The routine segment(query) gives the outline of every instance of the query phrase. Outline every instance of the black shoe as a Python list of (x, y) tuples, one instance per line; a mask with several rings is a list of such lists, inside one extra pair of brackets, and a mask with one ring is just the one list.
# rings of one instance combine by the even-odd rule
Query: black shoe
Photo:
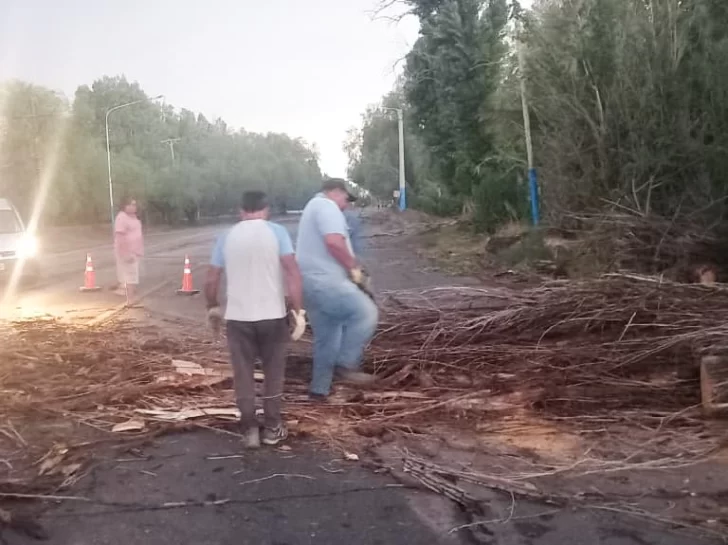
[(324, 404), (328, 403), (328, 396), (323, 394), (313, 393), (309, 393), (309, 401), (319, 404)]

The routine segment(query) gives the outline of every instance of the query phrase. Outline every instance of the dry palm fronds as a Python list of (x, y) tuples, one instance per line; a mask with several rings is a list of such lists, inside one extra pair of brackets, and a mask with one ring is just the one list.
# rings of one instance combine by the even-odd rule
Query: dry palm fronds
[(696, 280), (691, 278), (695, 273), (694, 267), (707, 264), (713, 265), (725, 275), (728, 271), (728, 241), (726, 224), (722, 222), (707, 224), (698, 220), (706, 217), (705, 210), (695, 215), (683, 214), (673, 218), (652, 214), (639, 214), (625, 210), (602, 214), (568, 217), (578, 225), (587, 245), (592, 249), (591, 253), (608, 259), (616, 268), (653, 274), (667, 272), (685, 281)]
[(697, 378), (698, 355), (706, 353), (722, 354), (728, 343), (728, 290), (718, 287), (669, 283), (636, 276), (612, 275), (601, 279), (581, 282), (558, 282), (511, 295), (506, 309), (498, 302), (507, 295), (501, 290), (494, 294), (485, 290), (453, 290), (452, 294), (467, 298), (467, 305), (460, 304), (445, 310), (440, 306), (418, 302), (417, 313), (407, 309), (395, 309), (388, 316), (388, 322), (374, 343), (374, 365), (386, 368), (393, 362), (405, 361), (431, 376), (436, 384), (456, 387), (457, 381), (470, 383), (495, 394), (516, 392), (528, 393), (532, 405), (546, 413), (564, 415), (594, 414), (639, 408), (658, 413), (681, 411), (700, 402)]
[[(421, 431), (440, 422), (470, 430), (522, 425), (530, 416), (581, 429), (618, 425), (675, 435), (668, 443), (646, 443), (646, 455), (659, 460), (671, 453), (689, 460), (705, 455), (716, 443), (694, 408), (700, 402), (696, 354), (721, 354), (728, 338), (728, 291), (718, 287), (688, 286), (629, 276), (613, 276), (594, 281), (550, 284), (523, 292), (462, 288), (391, 294), (381, 328), (368, 353), (367, 364), (382, 377), (378, 390), (358, 393), (340, 388), (328, 406), (312, 407), (305, 396), (311, 357), (303, 353), (289, 359), (287, 406), (290, 418), (340, 437), (339, 431), (356, 430), (371, 438), (392, 430)], [(0, 466), (8, 471), (0, 491), (11, 491), (29, 484), (20, 478), (21, 459), (33, 461), (34, 475), (55, 486), (73, 483), (83, 470), (81, 452), (91, 441), (139, 437), (189, 425), (190, 420), (207, 426), (236, 420), (230, 372), (217, 371), (226, 360), (223, 346), (197, 336), (177, 339), (146, 335), (126, 323), (91, 328), (45, 321), (15, 323), (6, 330), (0, 352)]]

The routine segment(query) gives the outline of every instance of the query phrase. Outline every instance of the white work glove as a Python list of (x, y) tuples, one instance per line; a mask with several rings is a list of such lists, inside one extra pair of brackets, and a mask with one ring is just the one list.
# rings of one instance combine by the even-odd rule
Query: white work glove
[(222, 312), (219, 306), (215, 306), (208, 309), (207, 313), (207, 317), (208, 325), (212, 331), (214, 335), (219, 336), (222, 326), (224, 320)]
[(292, 319), (292, 325), (293, 327), (291, 335), (291, 339), (295, 341), (299, 340), (305, 332), (306, 324), (305, 315), (306, 311), (302, 309), (298, 311), (292, 309), (290, 312)]
[(364, 281), (364, 273), (360, 267), (355, 267), (349, 271), (349, 276), (353, 283), (358, 285), (362, 285)]
[(352, 282), (365, 290), (370, 291), (371, 287), (370, 277), (366, 270), (360, 267), (357, 267), (349, 271), (349, 276)]

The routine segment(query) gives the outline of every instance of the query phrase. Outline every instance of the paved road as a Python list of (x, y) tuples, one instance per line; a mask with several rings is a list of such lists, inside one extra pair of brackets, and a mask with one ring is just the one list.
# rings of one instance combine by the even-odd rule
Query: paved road
[[(103, 465), (73, 493), (100, 499), (104, 504), (67, 502), (47, 513), (43, 521), (54, 545), (387, 545), (443, 545), (460, 543), (427, 524), (427, 518), (438, 519), (441, 507), (428, 511), (429, 494), (402, 489), (389, 479), (375, 475), (355, 464), (336, 460), (337, 454), (307, 443), (293, 442), (289, 451), (266, 450), (259, 453), (241, 455), (235, 440), (211, 432), (172, 436), (139, 453), (139, 461), (110, 461)], [(28, 537), (14, 536), (8, 540), (11, 545), (34, 543)], [(174, 508), (161, 508), (170, 502), (195, 503)]]
[[(70, 248), (65, 244), (59, 252), (46, 247), (41, 258), (42, 278), (34, 284), (24, 283), (17, 286), (5, 285), (0, 306), (0, 317), (11, 318), (48, 314), (56, 316), (77, 318), (92, 317), (121, 303), (120, 299), (107, 289), (115, 283), (115, 273), (112, 247), (110, 243), (98, 244), (97, 233), (93, 233), (86, 244), (77, 238), (76, 247)], [(146, 237), (146, 256), (142, 265), (142, 277), (141, 292), (154, 290), (154, 294), (163, 293), (174, 294), (181, 281), (183, 261), (188, 254), (194, 266), (206, 263), (215, 237), (225, 226), (214, 226), (152, 233)], [(83, 283), (86, 253), (91, 253), (95, 267), (97, 284), (105, 289), (94, 293), (80, 293), (79, 288)], [(196, 281), (201, 283), (202, 275), (196, 274)], [(193, 304), (193, 300), (188, 300), (187, 305)]]
[[(14, 286), (5, 283), (0, 289), (0, 319), (14, 319), (45, 315), (76, 319), (93, 318), (120, 305), (124, 301), (107, 289), (115, 284), (116, 276), (112, 245), (102, 240), (111, 238), (98, 232), (102, 227), (89, 232), (86, 240), (76, 231), (66, 241), (58, 235), (48, 239), (41, 257), (42, 277), (36, 282), (24, 282)], [(228, 226), (217, 225), (194, 228), (154, 231), (146, 235), (145, 257), (141, 265), (141, 278), (140, 293), (144, 294), (144, 305), (148, 313), (204, 320), (204, 305), (200, 297), (189, 298), (177, 296), (176, 291), (180, 286), (185, 255), (191, 259), (195, 288), (202, 288), (204, 280), (204, 265), (208, 263), (215, 238)], [(96, 274), (96, 283), (104, 289), (93, 293), (81, 293), (78, 288), (83, 284), (86, 255), (92, 256)], [(295, 240), (297, 225), (294, 220), (282, 220)]]
[[(214, 545), (342, 545), (451, 545), (476, 542), (448, 530), (465, 522), (455, 507), (440, 497), (399, 487), (395, 481), (341, 460), (342, 454), (304, 440), (292, 441), (290, 451), (266, 449), (255, 453), (241, 453), (234, 438), (221, 433), (199, 432), (166, 437), (138, 452), (108, 458), (70, 494), (82, 495), (94, 501), (50, 506), (42, 520), (54, 545)], [(494, 524), (493, 545), (595, 545), (677, 545), (702, 543), (696, 540), (668, 533), (628, 519), (567, 511), (539, 516), (537, 510), (532, 518)], [(184, 255), (189, 254), (194, 265), (206, 263), (214, 239), (221, 226), (155, 234), (148, 238), (142, 290), (156, 289), (145, 298), (143, 312), (154, 317), (169, 316), (203, 324), (204, 306), (201, 299), (176, 296)], [(91, 294), (79, 294), (87, 248), (66, 246), (47, 256), (46, 283), (40, 287), (23, 289), (7, 297), (1, 312), (10, 317), (46, 312), (57, 316), (90, 319), (118, 305), (121, 301), (108, 291)], [(448, 281), (434, 273), (418, 273), (412, 257), (404, 259), (401, 244), (392, 244), (375, 252), (378, 287), (390, 289), (409, 287), (418, 280), (436, 284)], [(98, 237), (88, 237), (96, 243), (93, 248), (99, 283), (107, 286), (115, 280), (110, 246), (99, 243)], [(497, 511), (508, 513), (511, 499), (496, 497), (492, 502)], [(11, 545), (35, 543), (24, 536), (8, 535), (5, 540)], [(199, 268), (194, 275), (197, 287), (202, 287), (203, 271)]]
[[(394, 481), (377, 476), (355, 464), (336, 461), (342, 455), (325, 449), (318, 450), (310, 443), (294, 443), (291, 451), (269, 450), (216, 461), (207, 459), (214, 454), (240, 456), (235, 438), (211, 432), (166, 437), (142, 453), (141, 461), (118, 463), (108, 459), (72, 493), (99, 499), (108, 505), (67, 503), (47, 513), (42, 521), (50, 535), (50, 541), (57, 545), (204, 544), (298, 545), (303, 543), (368, 545), (433, 543), (443, 545), (461, 543), (441, 529), (458, 522), (453, 506), (440, 498), (400, 488)], [(47, 252), (44, 257), (44, 278), (38, 286), (22, 287), (4, 297), (2, 315), (5, 319), (46, 314), (63, 318), (90, 320), (116, 307), (123, 301), (107, 290), (94, 293), (79, 293), (86, 253), (92, 250), (99, 286), (110, 286), (115, 280), (111, 246), (91, 236), (89, 243)], [(189, 255), (193, 263), (195, 287), (202, 287), (204, 271), (215, 237), (224, 227), (218, 226), (149, 235), (141, 291), (147, 291), (143, 311), (132, 311), (138, 318), (142, 312), (152, 317), (169, 317), (204, 323), (204, 305), (201, 297), (179, 297), (175, 292), (180, 283), (184, 256)], [(206, 502), (226, 499), (226, 504), (158, 510), (161, 504), (171, 502)], [(11, 544), (32, 543), (26, 536), (10, 535), (5, 538)], [(302, 477), (270, 477), (277, 474), (296, 474)], [(297, 226), (288, 225), (293, 237)], [(446, 520), (438, 526), (431, 521)]]

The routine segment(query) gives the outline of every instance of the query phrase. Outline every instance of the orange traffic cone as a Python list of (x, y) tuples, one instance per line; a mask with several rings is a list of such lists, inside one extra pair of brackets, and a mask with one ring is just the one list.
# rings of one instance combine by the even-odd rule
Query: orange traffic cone
[(189, 257), (185, 256), (182, 284), (181, 289), (177, 290), (177, 294), (182, 295), (193, 295), (197, 294), (201, 291), (193, 289), (193, 280), (190, 262)]
[(93, 292), (98, 291), (102, 288), (96, 285), (95, 273), (93, 263), (90, 254), (87, 254), (86, 264), (84, 278), (84, 285), (78, 289), (83, 292)]

